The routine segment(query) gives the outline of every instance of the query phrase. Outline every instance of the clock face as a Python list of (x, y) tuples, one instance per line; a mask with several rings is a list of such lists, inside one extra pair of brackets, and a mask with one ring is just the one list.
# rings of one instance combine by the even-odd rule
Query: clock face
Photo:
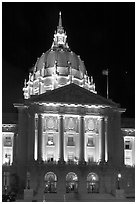
[(88, 123), (88, 130), (94, 130), (94, 121), (93, 120), (89, 120)]
[(63, 43), (63, 37), (58, 37), (58, 43), (64, 44)]

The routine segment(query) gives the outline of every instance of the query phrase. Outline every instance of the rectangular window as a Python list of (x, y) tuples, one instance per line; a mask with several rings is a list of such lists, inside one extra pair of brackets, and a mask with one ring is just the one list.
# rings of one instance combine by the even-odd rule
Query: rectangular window
[(74, 137), (70, 137), (69, 135), (68, 139), (67, 146), (75, 146), (74, 139)]
[(132, 149), (131, 141), (125, 141), (125, 146), (124, 144), (125, 148), (125, 149), (130, 150)]
[(129, 144), (125, 144), (125, 149), (130, 149), (130, 148)]
[(52, 146), (56, 145), (54, 143), (54, 141), (53, 136), (49, 136), (51, 137), (48, 137), (47, 145)]
[(94, 147), (95, 146), (94, 142), (94, 138), (92, 137), (88, 137), (88, 139), (87, 146), (90, 147)]

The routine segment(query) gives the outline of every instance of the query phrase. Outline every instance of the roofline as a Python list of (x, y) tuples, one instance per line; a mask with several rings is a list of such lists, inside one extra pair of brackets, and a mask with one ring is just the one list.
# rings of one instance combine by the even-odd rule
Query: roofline
[[(101, 96), (98, 94), (96, 94), (88, 90), (77, 85), (77, 84), (72, 83), (58, 88), (56, 89), (54, 89), (39, 95), (32, 95), (31, 98), (27, 99), (24, 100), (27, 101), (31, 101), (36, 99), (40, 96), (43, 97), (41, 96), (47, 95), (47, 96), (51, 94), (51, 91), (53, 93), (54, 92), (58, 92), (60, 88), (61, 89), (65, 89), (67, 87), (72, 86), (76, 86), (80, 88), (80, 89), (84, 89), (84, 91), (88, 93), (89, 95), (89, 93), (94, 95), (98, 98), (101, 98), (105, 101), (111, 104), (110, 106), (113, 107), (111, 106), (115, 107), (119, 108), (117, 107), (121, 105), (119, 104), (114, 102), (109, 99), (104, 98), (106, 97)], [(89, 104), (88, 102), (87, 104)]]

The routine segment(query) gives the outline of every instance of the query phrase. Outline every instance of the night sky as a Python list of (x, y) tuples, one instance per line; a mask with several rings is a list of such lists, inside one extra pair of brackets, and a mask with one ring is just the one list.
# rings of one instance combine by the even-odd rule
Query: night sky
[(134, 117), (135, 108), (135, 3), (127, 3), (114, 2), (106, 3), (90, 2), (86, 3), (80, 2), (75, 3), (71, 2), (60, 3), (58, 2), (53, 3), (51, 2), (32, 3), (27, 2), (23, 3), (11, 2), (7, 3), (3, 1), (2, 6), (2, 107), (3, 113), (16, 112), (16, 108), (14, 108), (13, 104), (23, 98), (23, 93), (22, 89), (24, 85), (24, 79), (28, 79), (28, 75), (29, 71), (39, 57), (51, 47), (54, 33), (57, 27), (58, 23), (59, 10), (62, 12), (62, 16), (63, 26), (67, 34), (68, 44), (72, 51), (79, 55), (84, 62), (89, 76), (92, 75), (96, 85), (96, 89), (99, 95), (106, 97), (106, 76), (102, 76), (102, 70), (109, 68), (109, 98), (115, 102), (120, 103), (122, 108), (127, 108), (126, 113), (123, 114), (124, 117)]

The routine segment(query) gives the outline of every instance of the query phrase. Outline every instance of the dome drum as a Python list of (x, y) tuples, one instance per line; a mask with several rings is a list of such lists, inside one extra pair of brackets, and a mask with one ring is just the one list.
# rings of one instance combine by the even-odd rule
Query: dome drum
[(34, 75), (35, 75), (35, 79), (38, 79), (40, 76), (45, 77), (51, 76), (56, 73), (60, 76), (66, 76), (70, 75), (70, 74), (76, 78), (81, 79), (83, 79), (83, 73), (81, 71), (77, 70), (72, 67), (59, 67), (53, 66), (55, 67), (46, 68), (46, 69), (44, 68), (41, 70), (36, 71)]

